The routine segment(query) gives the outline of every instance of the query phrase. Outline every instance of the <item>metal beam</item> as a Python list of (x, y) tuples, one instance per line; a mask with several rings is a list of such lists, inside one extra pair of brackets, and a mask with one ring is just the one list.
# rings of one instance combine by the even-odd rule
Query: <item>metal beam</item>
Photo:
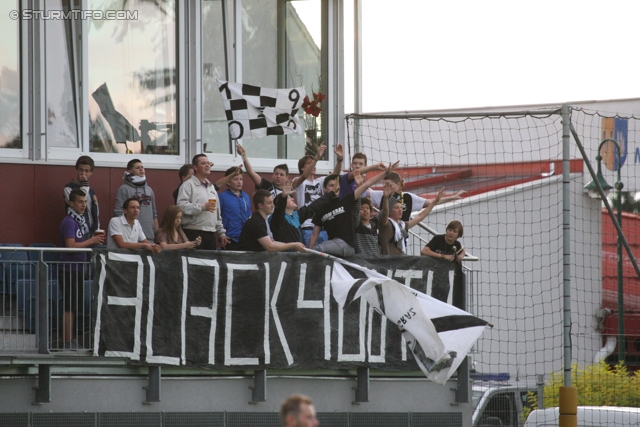
[(161, 402), (161, 366), (149, 366), (148, 371), (148, 386), (142, 388), (146, 389), (146, 399), (143, 403), (148, 405), (154, 402)]
[(470, 389), (469, 374), (469, 358), (465, 357), (463, 361), (459, 366), (457, 370), (457, 386), (455, 389), (455, 400), (456, 404), (469, 402)]
[(252, 400), (248, 403), (255, 404), (261, 402), (266, 402), (266, 370), (254, 370), (254, 385), (248, 387), (252, 390)]
[(41, 364), (38, 367), (38, 385), (32, 388), (36, 391), (35, 398), (34, 405), (39, 405), (43, 403), (47, 403), (51, 402), (51, 365)]
[(355, 400), (351, 404), (357, 404), (369, 402), (369, 368), (359, 367), (357, 370), (357, 386), (352, 388), (355, 390)]

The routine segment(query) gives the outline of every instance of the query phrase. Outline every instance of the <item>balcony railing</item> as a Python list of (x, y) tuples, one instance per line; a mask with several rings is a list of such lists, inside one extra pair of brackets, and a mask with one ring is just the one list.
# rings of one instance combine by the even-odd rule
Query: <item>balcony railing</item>
[[(89, 352), (93, 351), (92, 330), (92, 291), (94, 276), (92, 262), (60, 262), (60, 254), (73, 252), (90, 254), (92, 249), (76, 249), (49, 247), (25, 247), (16, 245), (0, 246), (0, 299), (2, 303), (0, 314), (0, 354), (29, 354), (35, 353), (48, 354), (54, 352)], [(419, 255), (419, 251), (428, 241), (425, 235), (436, 233), (423, 224), (419, 224), (419, 233), (411, 232), (408, 248), (410, 254)], [(466, 291), (467, 310), (472, 313), (476, 312), (474, 292), (478, 272), (463, 265), (466, 278)], [(478, 259), (468, 253), (464, 260), (473, 261)], [(65, 341), (65, 327), (68, 335)]]
[[(60, 351), (92, 351), (91, 334), (93, 269), (91, 262), (61, 262), (59, 256), (61, 252), (91, 253), (91, 249), (77, 249), (42, 247), (0, 246), (0, 299), (2, 303), (2, 310), (0, 314), (0, 353), (47, 353)], [(67, 340), (65, 340), (65, 327), (67, 331)]]

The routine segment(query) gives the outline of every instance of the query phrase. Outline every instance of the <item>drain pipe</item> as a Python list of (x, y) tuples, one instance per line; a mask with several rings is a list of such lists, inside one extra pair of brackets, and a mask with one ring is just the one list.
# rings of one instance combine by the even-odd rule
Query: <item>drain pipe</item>
[(596, 364), (603, 360), (607, 357), (612, 354), (616, 347), (617, 341), (616, 336), (607, 336), (605, 344), (602, 348), (597, 351), (594, 357), (594, 364)]

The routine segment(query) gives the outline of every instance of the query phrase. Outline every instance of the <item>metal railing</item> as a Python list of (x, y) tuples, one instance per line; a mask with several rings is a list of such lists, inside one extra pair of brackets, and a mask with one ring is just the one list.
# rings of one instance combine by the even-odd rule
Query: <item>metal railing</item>
[[(78, 249), (46, 247), (0, 246), (0, 299), (2, 303), (0, 314), (0, 354), (39, 353), (46, 354), (63, 351), (92, 351), (93, 342), (91, 338), (93, 267), (90, 261), (60, 261), (60, 254), (91, 253), (92, 249)], [(475, 313), (474, 291), (478, 273), (463, 264), (463, 270), (466, 276), (467, 310)], [(428, 240), (419, 234), (410, 231), (408, 253), (418, 255)], [(419, 229), (433, 235), (437, 234), (427, 226), (420, 222)], [(479, 259), (468, 253), (463, 260), (474, 261)]]
[(60, 253), (91, 253), (91, 249), (78, 249), (43, 247), (0, 246), (0, 299), (2, 303), (0, 314), (0, 353), (40, 353), (45, 354), (58, 351), (87, 351), (92, 350), (91, 332), (93, 267), (89, 261), (60, 261)]
[[(466, 282), (466, 310), (473, 314), (477, 314), (476, 289), (476, 284), (479, 284), (478, 277), (480, 272), (471, 268), (467, 265), (463, 263), (462, 265), (462, 269), (465, 274)], [(427, 244), (430, 239), (427, 239), (420, 234), (409, 229), (409, 240), (407, 249), (407, 253), (411, 255), (419, 256), (422, 248)], [(421, 222), (416, 225), (420, 230), (426, 232), (429, 236), (434, 236), (438, 234), (435, 230)], [(480, 260), (465, 249), (465, 257), (463, 258), (463, 262), (473, 262)]]

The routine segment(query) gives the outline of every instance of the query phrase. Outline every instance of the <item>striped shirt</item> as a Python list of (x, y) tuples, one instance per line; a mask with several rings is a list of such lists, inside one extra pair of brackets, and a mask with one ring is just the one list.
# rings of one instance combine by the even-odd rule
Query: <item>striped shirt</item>
[(368, 255), (380, 255), (380, 248), (378, 244), (378, 231), (379, 225), (378, 218), (372, 218), (368, 227), (361, 223), (355, 228), (355, 245), (356, 253)]

